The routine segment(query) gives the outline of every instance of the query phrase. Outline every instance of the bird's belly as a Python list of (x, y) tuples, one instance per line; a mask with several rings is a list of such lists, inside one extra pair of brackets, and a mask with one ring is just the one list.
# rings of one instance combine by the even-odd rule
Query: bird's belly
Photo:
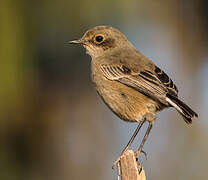
[(155, 118), (155, 114), (158, 108), (158, 104), (154, 101), (148, 97), (129, 87), (118, 82), (114, 81), (102, 81), (102, 84), (97, 84), (97, 90), (99, 94), (110, 109), (117, 115), (122, 119), (128, 121), (137, 122), (141, 120), (147, 115), (151, 114), (152, 117), (152, 114)]

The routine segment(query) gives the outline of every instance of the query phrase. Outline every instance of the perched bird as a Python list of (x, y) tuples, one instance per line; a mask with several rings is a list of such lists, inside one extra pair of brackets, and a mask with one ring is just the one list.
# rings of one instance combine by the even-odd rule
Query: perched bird
[[(133, 141), (145, 121), (149, 123), (147, 131), (136, 154), (140, 154), (151, 129), (156, 119), (156, 113), (164, 108), (173, 107), (180, 113), (187, 124), (192, 124), (192, 117), (198, 117), (198, 115), (188, 106), (178, 98), (178, 90), (176, 86), (166, 73), (154, 64), (150, 59), (145, 56), (134, 47), (120, 31), (112, 27), (106, 26), (97, 26), (87, 31), (81, 39), (72, 41), (70, 43), (83, 45), (92, 59), (91, 64), (92, 75), (91, 73), (92, 80), (96, 87), (98, 93), (106, 104), (120, 119), (131, 122), (139, 122), (138, 126), (123, 152), (127, 150)], [(118, 159), (115, 163), (119, 162), (119, 157)]]

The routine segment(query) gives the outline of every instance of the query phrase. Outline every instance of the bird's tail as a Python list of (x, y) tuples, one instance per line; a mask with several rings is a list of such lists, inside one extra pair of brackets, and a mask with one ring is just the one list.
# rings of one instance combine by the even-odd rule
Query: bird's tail
[(187, 124), (191, 124), (192, 122), (192, 118), (194, 117), (198, 117), (198, 114), (196, 113), (188, 106), (176, 97), (172, 95), (168, 94), (167, 93), (166, 99), (169, 103), (171, 105), (176, 108), (177, 111), (182, 115), (184, 119)]

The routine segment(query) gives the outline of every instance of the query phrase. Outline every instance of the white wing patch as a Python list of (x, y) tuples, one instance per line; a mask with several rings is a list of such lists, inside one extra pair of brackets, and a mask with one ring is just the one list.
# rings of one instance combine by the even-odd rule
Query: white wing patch
[(101, 69), (107, 79), (113, 80), (117, 80), (119, 79), (128, 76), (124, 73), (125, 71), (122, 66), (109, 65), (103, 64), (101, 65)]
[(172, 106), (176, 108), (176, 111), (177, 109), (180, 113), (184, 114), (182, 110), (181, 111), (181, 107), (180, 109), (179, 106), (172, 101), (172, 100), (167, 97), (166, 96), (166, 101), (172, 105)]

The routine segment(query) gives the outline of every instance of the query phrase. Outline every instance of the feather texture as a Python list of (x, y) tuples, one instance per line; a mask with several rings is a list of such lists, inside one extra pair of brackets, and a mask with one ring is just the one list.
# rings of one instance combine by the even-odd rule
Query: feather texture
[(186, 123), (191, 124), (193, 116), (199, 117), (198, 116), (193, 110), (180, 100), (178, 98), (178, 90), (173, 81), (168, 77), (169, 76), (157, 67), (155, 65), (155, 74), (149, 71), (143, 71), (136, 73), (137, 72), (132, 72), (131, 69), (123, 65), (113, 65), (103, 64), (101, 65), (101, 69), (103, 72), (105, 77), (110, 80), (114, 80), (126, 85), (145, 95), (166, 106), (171, 106), (175, 108), (183, 117)]

